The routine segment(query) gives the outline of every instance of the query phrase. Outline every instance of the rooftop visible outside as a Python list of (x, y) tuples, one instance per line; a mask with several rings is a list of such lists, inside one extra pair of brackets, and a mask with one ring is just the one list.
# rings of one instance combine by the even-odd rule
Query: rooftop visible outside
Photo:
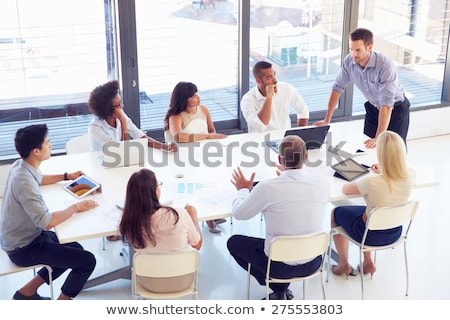
[[(104, 1), (80, 0), (76, 4), (60, 0), (49, 16), (34, 17), (33, 1), (16, 0), (4, 0), (0, 14), (0, 47), (6, 50), (0, 50), (0, 85), (2, 89), (0, 104), (0, 160), (15, 155), (13, 139), (16, 130), (29, 124), (47, 122), (54, 150), (63, 152), (68, 139), (85, 133), (92, 115), (88, 114), (85, 104), (90, 90), (107, 80), (115, 72), (106, 57), (110, 49), (104, 34), (115, 29), (105, 23)], [(238, 34), (236, 1), (210, 0), (208, 6), (200, 7), (200, 2), (173, 0), (159, 1), (137, 0), (139, 70), (141, 127), (146, 130), (161, 128), (172, 88), (179, 81), (192, 81), (198, 85), (202, 101), (210, 110), (214, 121), (236, 119), (238, 112), (237, 89), (237, 54)], [(251, 1), (250, 24), (250, 65), (261, 58), (271, 61), (278, 72), (278, 80), (291, 83), (298, 89), (312, 112), (325, 109), (333, 80), (339, 69), (342, 40), (342, 14), (344, 0), (294, 1), (262, 1)], [(391, 26), (379, 24), (386, 1), (362, 2), (367, 6), (374, 6), (361, 11), (360, 22), (373, 29), (376, 36), (375, 50), (395, 52), (401, 81), (414, 107), (440, 103), (444, 70), (443, 54), (448, 49), (445, 28), (448, 24), (447, 13), (442, 11), (427, 15), (422, 13), (415, 32), (420, 41), (411, 42), (398, 31), (389, 33)], [(353, 103), (353, 115), (363, 113), (363, 97), (357, 91)], [(16, 31), (13, 27), (19, 19), (14, 4), (18, 1), (21, 22)], [(397, 8), (406, 22), (408, 17), (408, 7)], [(430, 10), (441, 7), (449, 1), (435, 1)], [(418, 45), (433, 42), (433, 49), (425, 50)], [(439, 55), (429, 53), (440, 51)]]

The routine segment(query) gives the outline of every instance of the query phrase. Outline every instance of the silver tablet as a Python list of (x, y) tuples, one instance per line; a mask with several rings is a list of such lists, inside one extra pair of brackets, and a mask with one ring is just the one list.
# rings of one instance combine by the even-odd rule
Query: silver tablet
[(65, 190), (74, 196), (79, 199), (91, 194), (101, 187), (101, 185), (97, 182), (90, 178), (84, 175), (82, 175), (73, 181), (69, 184), (65, 186), (64, 187), (64, 191)]
[(368, 173), (369, 171), (367, 167), (357, 162), (351, 158), (342, 161), (332, 166), (332, 167), (336, 172), (335, 176), (341, 178), (342, 178), (348, 181), (352, 181), (359, 177)]

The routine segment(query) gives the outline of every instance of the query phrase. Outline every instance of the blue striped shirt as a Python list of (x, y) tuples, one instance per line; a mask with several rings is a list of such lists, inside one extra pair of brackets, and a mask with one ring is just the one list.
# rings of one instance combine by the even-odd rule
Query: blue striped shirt
[(354, 62), (351, 54), (347, 55), (343, 61), (343, 65), (337, 77), (333, 86), (333, 90), (341, 92), (345, 90), (346, 86), (351, 82), (356, 86), (371, 104), (379, 109), (382, 106), (389, 106), (393, 107), (396, 102), (404, 100), (404, 90), (399, 82), (397, 69), (392, 60), (382, 54), (372, 51), (368, 63), (364, 69), (357, 63)]

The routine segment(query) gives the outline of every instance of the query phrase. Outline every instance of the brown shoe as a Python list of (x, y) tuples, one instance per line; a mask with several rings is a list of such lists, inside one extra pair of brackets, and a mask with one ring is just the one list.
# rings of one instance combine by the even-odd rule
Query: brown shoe
[(352, 268), (350, 264), (345, 264), (347, 265), (334, 265), (332, 266), (332, 270), (333, 274), (340, 276), (341, 275), (345, 276), (346, 279), (348, 279), (348, 275), (352, 272)]
[(362, 271), (359, 264), (358, 266), (358, 270), (359, 272), (363, 271), (364, 274), (370, 274), (371, 278), (372, 279), (374, 272), (375, 274), (376, 268), (376, 267), (374, 263), (363, 263), (363, 269)]
[(216, 224), (221, 224), (226, 222), (227, 220), (223, 218), (219, 218), (221, 219), (216, 219), (214, 220)]
[(209, 228), (209, 231), (212, 233), (219, 233), (222, 231), (219, 229), (217, 229), (216, 222), (214, 220), (211, 220), (207, 221), (207, 224)]

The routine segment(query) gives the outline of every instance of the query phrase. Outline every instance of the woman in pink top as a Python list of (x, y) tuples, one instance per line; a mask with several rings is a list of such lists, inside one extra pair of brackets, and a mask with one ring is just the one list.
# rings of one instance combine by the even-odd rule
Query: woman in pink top
[[(132, 174), (127, 184), (126, 199), (122, 217), (119, 228), (122, 236), (137, 252), (169, 252), (174, 251), (187, 250), (192, 247), (199, 250), (202, 244), (202, 238), (197, 218), (197, 212), (194, 206), (187, 205), (183, 208), (174, 208), (163, 206), (159, 203), (161, 183), (158, 182), (154, 173), (150, 170), (144, 168)], [(188, 286), (191, 282), (189, 277), (185, 278), (183, 282), (182, 279), (172, 278), (164, 279), (155, 286), (156, 279), (147, 278), (143, 279), (138, 279), (143, 285), (149, 287), (151, 284), (151, 290), (159, 292), (169, 292), (174, 290), (182, 290), (181, 286)]]

